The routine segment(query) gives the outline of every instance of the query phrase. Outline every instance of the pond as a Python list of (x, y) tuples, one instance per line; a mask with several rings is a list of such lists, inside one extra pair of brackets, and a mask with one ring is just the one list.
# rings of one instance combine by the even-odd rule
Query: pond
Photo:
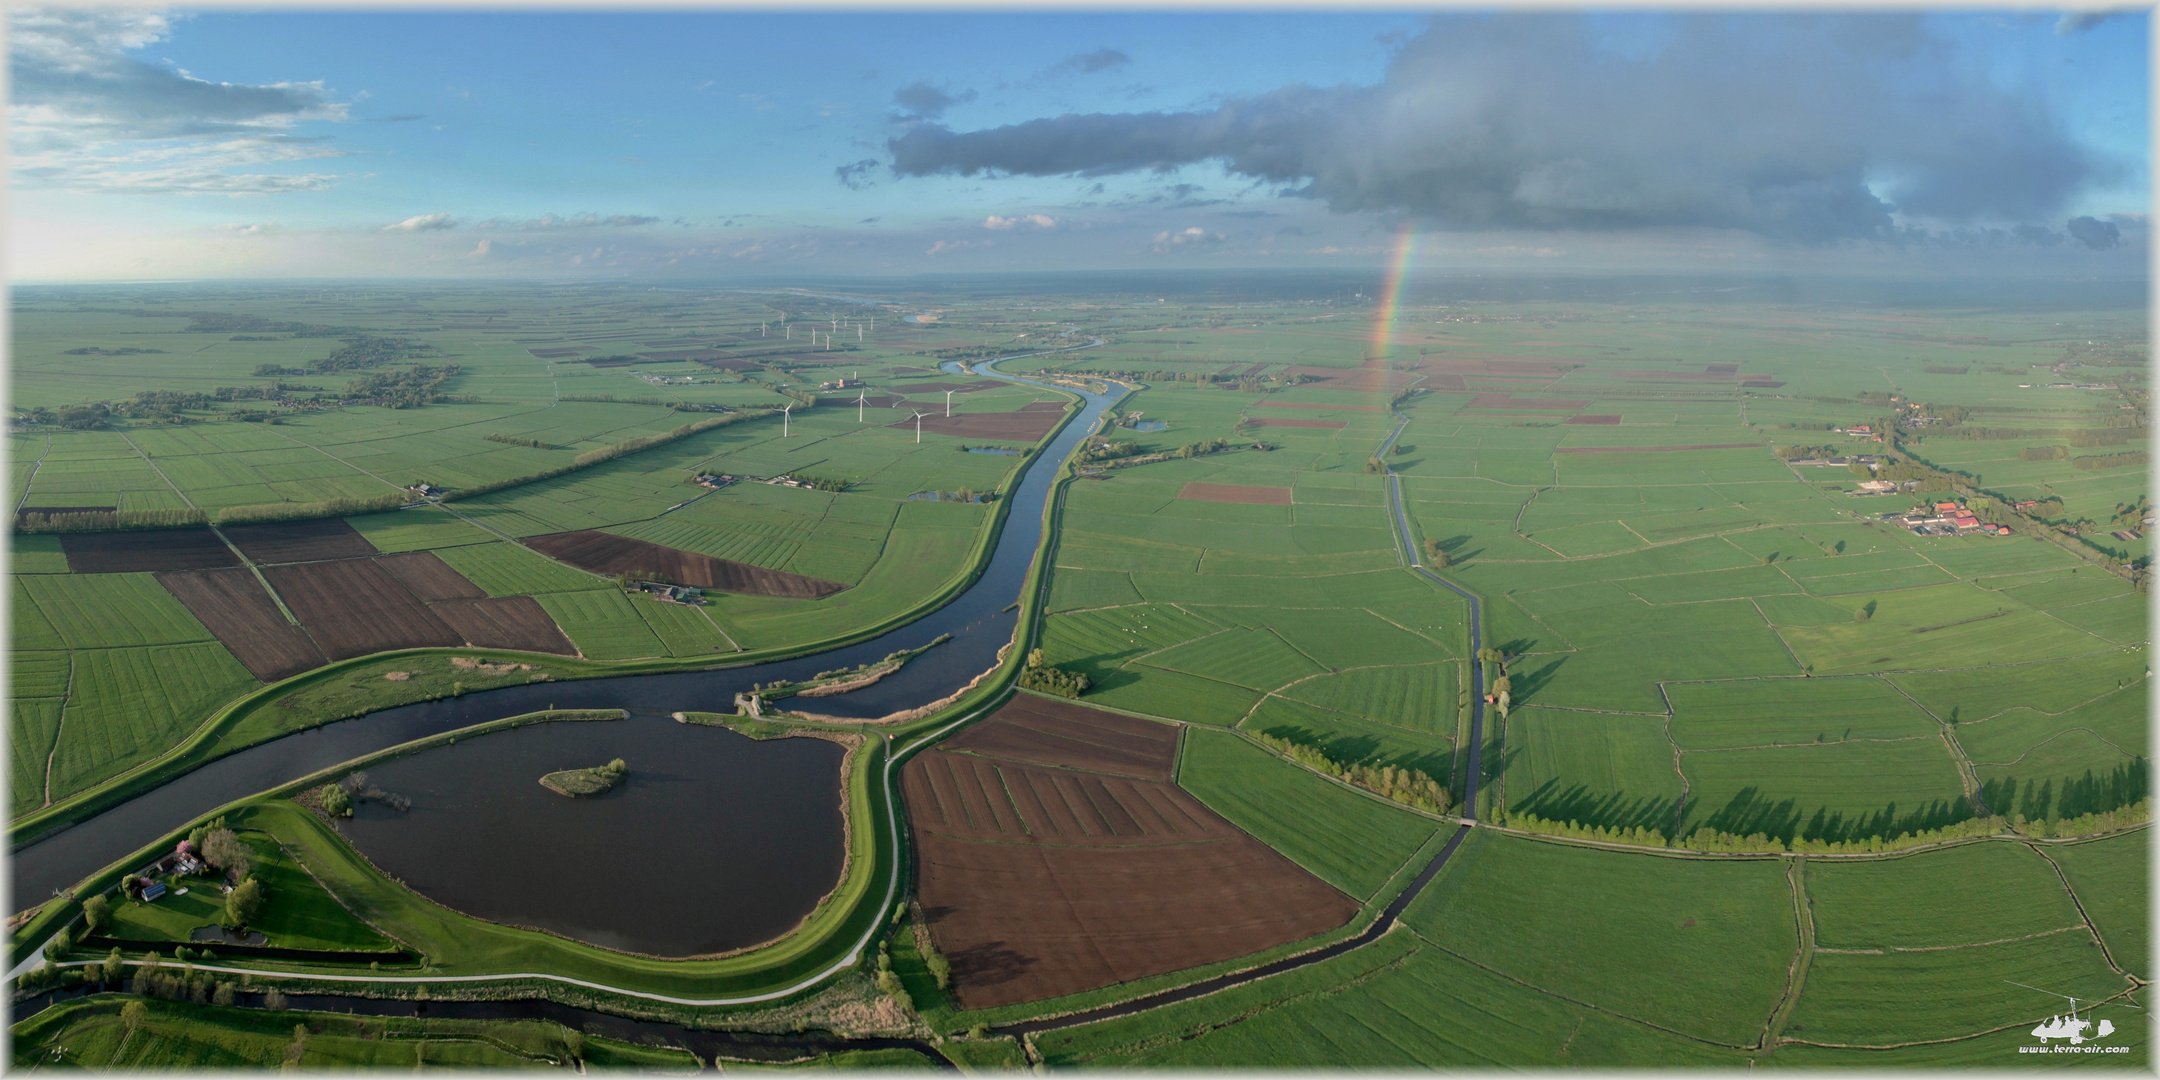
[[(729, 730), (647, 715), (616, 721), (552, 722), (490, 733), (368, 768), (369, 783), (412, 800), (405, 813), (365, 800), (338, 828), (375, 865), (437, 903), (490, 922), (535, 927), (603, 947), (665, 957), (706, 955), (756, 945), (790, 932), (839, 881), (845, 855), (840, 790), (843, 746), (813, 737), (755, 741)], [(619, 757), (629, 766), (628, 779), (604, 794), (584, 799), (560, 796), (537, 782), (546, 772), (597, 765)]]
[[(101, 812), (45, 834), (12, 852), (9, 888), (12, 911), (30, 907), (171, 829), (216, 807), (343, 761), (422, 737), (516, 714), (551, 708), (623, 708), (635, 713), (665, 714), (677, 710), (733, 712), (733, 697), (758, 683), (807, 678), (818, 672), (874, 662), (895, 651), (920, 648), (946, 633), (952, 638), (871, 687), (820, 700), (819, 713), (847, 718), (874, 719), (948, 696), (995, 664), (998, 650), (1011, 641), (1018, 615), (1012, 608), (1041, 539), (1042, 509), (1064, 460), (1125, 390), (1116, 386), (1106, 395), (1083, 394), (1087, 404), (1024, 473), (1009, 497), (1015, 506), (999, 531), (992, 557), (976, 582), (931, 615), (866, 641), (828, 651), (751, 666), (522, 685), (385, 709), (363, 717), (328, 723), (223, 756)], [(983, 364), (980, 369), (993, 377), (1015, 380)], [(580, 765), (595, 765), (620, 755), (610, 754)], [(958, 366), (949, 360), (940, 369), (953, 372)]]
[(1167, 429), (1169, 425), (1166, 421), (1152, 420), (1140, 420), (1128, 425), (1137, 431), (1149, 433), (1162, 431)]

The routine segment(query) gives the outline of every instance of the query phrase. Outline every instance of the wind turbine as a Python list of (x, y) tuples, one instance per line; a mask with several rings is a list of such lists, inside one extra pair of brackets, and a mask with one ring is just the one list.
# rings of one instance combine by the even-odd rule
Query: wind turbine
[(951, 399), (954, 392), (956, 391), (950, 390), (945, 391), (946, 403), (946, 408), (945, 415), (949, 418), (951, 415)]
[(783, 408), (783, 438), (788, 437), (788, 426), (791, 415), (792, 404)]
[(916, 423), (916, 443), (920, 444), (921, 428), (920, 421), (924, 413), (917, 409), (914, 416)]
[(866, 390), (859, 391), (858, 404), (858, 423), (863, 423), (863, 413), (866, 402)]

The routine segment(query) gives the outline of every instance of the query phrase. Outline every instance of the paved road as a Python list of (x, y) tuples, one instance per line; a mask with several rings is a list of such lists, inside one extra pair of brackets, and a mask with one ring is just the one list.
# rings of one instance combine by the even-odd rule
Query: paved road
[[(1384, 910), (1370, 926), (1355, 937), (1310, 952), (1113, 1005), (1067, 1015), (1000, 1026), (993, 1030), (1019, 1035), (1062, 1029), (1141, 1013), (1325, 961), (1371, 943), (1392, 929), (1401, 915), (1458, 851), (1476, 819), (1478, 789), (1482, 767), (1482, 729), (1484, 714), (1482, 671), (1475, 654), (1482, 647), (1480, 598), (1437, 575), (1423, 565), (1415, 535), (1409, 525), (1398, 475), (1387, 467), (1386, 474), (1390, 506), (1402, 551), (1412, 570), (1461, 596), (1469, 604), (1471, 689), (1471, 727), (1462, 810), (1465, 822), (1409, 885)], [(1399, 423), (1377, 452), (1382, 461), (1408, 425), (1408, 419), (1399, 417)]]

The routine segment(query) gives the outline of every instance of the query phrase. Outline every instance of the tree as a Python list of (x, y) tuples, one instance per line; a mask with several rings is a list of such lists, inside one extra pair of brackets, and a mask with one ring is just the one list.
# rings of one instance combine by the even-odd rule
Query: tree
[(67, 928), (63, 928), (52, 938), (46, 954), (49, 957), (65, 953), (73, 947), (73, 936)]
[(334, 817), (350, 817), (352, 812), (352, 804), (350, 796), (340, 785), (332, 783), (319, 790), (324, 811)]
[(101, 972), (103, 979), (109, 987), (119, 983), (124, 972), (124, 962), (123, 955), (120, 949), (115, 946), (103, 963)]
[(231, 829), (218, 829), (209, 833), (205, 838), (201, 848), (202, 857), (209, 865), (236, 880), (245, 879), (251, 868), (248, 850)]
[(233, 1006), (237, 1000), (237, 989), (234, 983), (228, 981), (218, 983), (212, 998), (212, 1003), (221, 1006)]
[(238, 927), (245, 927), (259, 912), (264, 901), (262, 885), (254, 878), (250, 877), (235, 887), (226, 899), (226, 913), (229, 924)]
[(266, 991), (264, 998), (264, 1008), (271, 1011), (284, 1011), (288, 1005), (287, 997), (280, 990), (273, 988)]
[(95, 895), (86, 900), (83, 905), (83, 909), (87, 934), (96, 934), (110, 922), (110, 902), (102, 895)]
[(131, 1034), (143, 1025), (148, 1019), (147, 1006), (140, 1000), (127, 1002), (122, 1008), (120, 1015), (123, 1024)]

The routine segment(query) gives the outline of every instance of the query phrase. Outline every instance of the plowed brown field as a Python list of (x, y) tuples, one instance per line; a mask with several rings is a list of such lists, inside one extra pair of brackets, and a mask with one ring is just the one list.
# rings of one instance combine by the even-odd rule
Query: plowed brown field
[(676, 584), (746, 594), (798, 598), (823, 598), (847, 588), (844, 584), (745, 564), (599, 531), (583, 531), (535, 536), (525, 541), (532, 548), (569, 564), (594, 573), (610, 576), (622, 573), (649, 574)]
[(153, 576), (211, 631), (257, 679), (269, 683), (319, 666), (327, 661), (307, 632), (289, 623), (252, 572), (242, 566), (233, 568), (159, 572)]
[[(947, 417), (939, 413), (927, 413), (921, 418), (920, 427), (923, 432), (930, 433), (1002, 440), (1031, 442), (1039, 440), (1055, 427), (1063, 415), (1063, 402), (1034, 402), (1016, 411), (959, 413)], [(912, 416), (888, 426), (913, 431), (916, 427), (916, 420)]]
[(531, 597), (517, 596), (471, 600), (452, 600), (432, 605), (431, 610), (472, 646), (510, 649), (577, 656), (577, 651), (539, 604)]
[(249, 558), (258, 563), (272, 564), (362, 557), (377, 554), (377, 548), (342, 519), (328, 518), (313, 520), (228, 526), (223, 529), (225, 536)]
[(427, 646), (454, 646), (464, 643), (460, 636), (371, 559), (362, 558), (267, 567), (262, 572), (331, 660), (389, 650)]
[(487, 598), (488, 594), (429, 551), (416, 551), (376, 557), (375, 561), (419, 600), (431, 604), (443, 601)]
[(1170, 781), (1176, 746), (1175, 728), (1021, 694), (986, 722), (905, 765), (902, 782), (918, 850), (919, 893), (934, 940), (952, 964), (955, 991), (962, 1007), (972, 1009), (1050, 998), (1225, 960), (1325, 932), (1351, 919), (1359, 905), (1221, 818)]
[(220, 568), (242, 565), (239, 556), (207, 528), (62, 534), (61, 542), (71, 573), (113, 573)]

